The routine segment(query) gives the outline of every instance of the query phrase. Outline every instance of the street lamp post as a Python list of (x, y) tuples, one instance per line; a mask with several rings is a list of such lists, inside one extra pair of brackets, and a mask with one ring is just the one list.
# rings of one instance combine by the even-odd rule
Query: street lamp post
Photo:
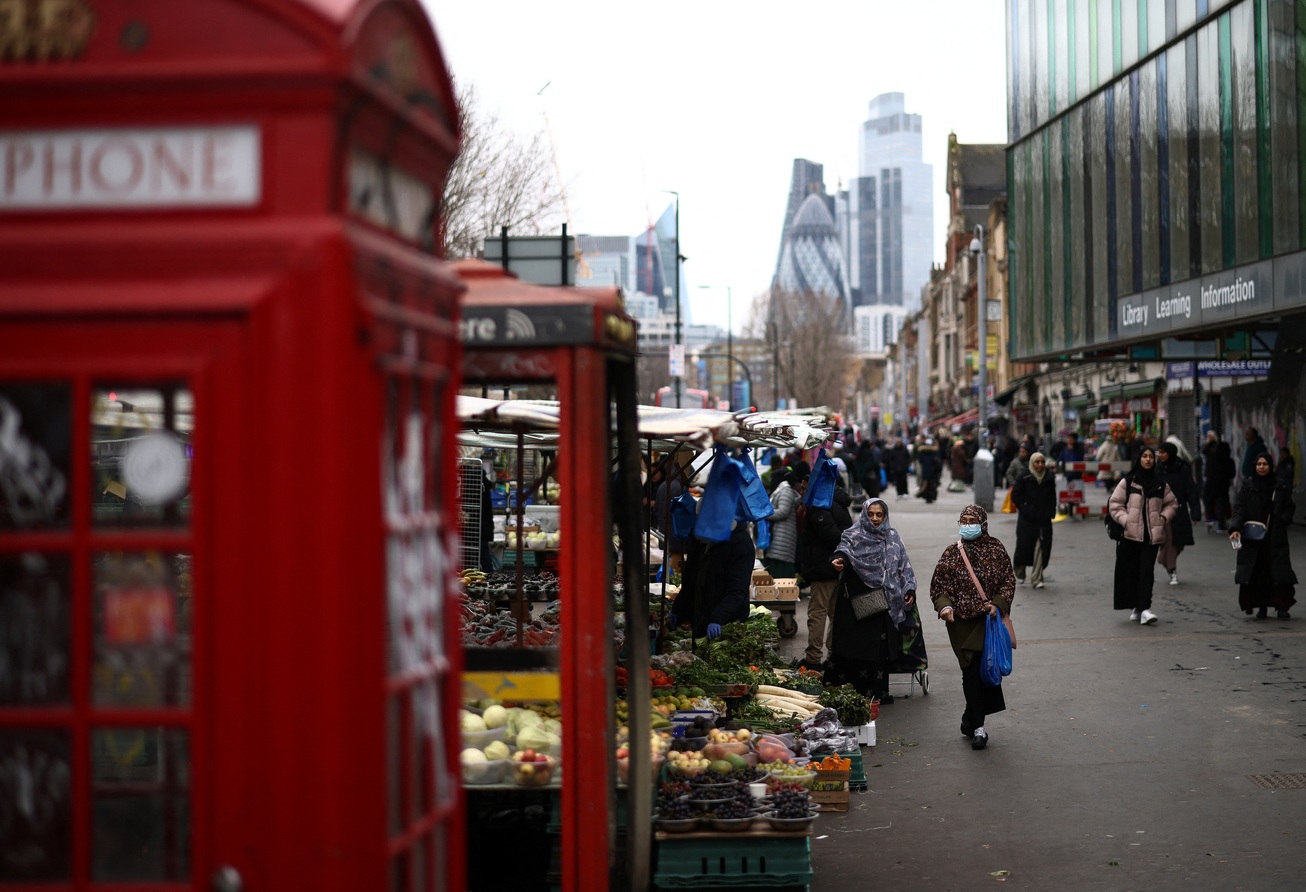
[[(674, 342), (676, 350), (680, 353), (683, 366), (682, 337), (680, 279), (680, 265), (682, 258), (680, 254), (679, 193), (673, 190), (659, 190), (665, 193), (675, 196), (675, 207), (674, 262), (673, 268), (675, 309)], [(682, 374), (673, 376), (676, 408), (681, 408), (681, 404), (683, 385), (683, 368)]]
[[(733, 411), (733, 389), (735, 381), (732, 334), (732, 286), (725, 286), (727, 293), (727, 349), (729, 380), (727, 396), (727, 408)], [(706, 285), (699, 285), (700, 289), (710, 289), (716, 286)]]
[(983, 225), (975, 224), (975, 235), (970, 244), (970, 249), (977, 259), (977, 284), (978, 310), (977, 314), (978, 336), (978, 360), (979, 364), (978, 385), (978, 427), (981, 437), (986, 437), (987, 421), (987, 322), (988, 306), (986, 292), (986, 257), (983, 247)]

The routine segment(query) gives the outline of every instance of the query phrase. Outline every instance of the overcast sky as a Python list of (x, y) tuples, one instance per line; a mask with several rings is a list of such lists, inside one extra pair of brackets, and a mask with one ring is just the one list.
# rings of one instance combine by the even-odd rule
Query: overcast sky
[(527, 0), (422, 0), (430, 12), (453, 75), (476, 86), (482, 106), (522, 133), (548, 129), (567, 194), (570, 233), (636, 235), (674, 199), (659, 189), (679, 191), (681, 243), (693, 320), (726, 325), (725, 286), (733, 289), (733, 328), (741, 330), (753, 297), (767, 288), (774, 271), (794, 157), (824, 164), (828, 192), (857, 175), (858, 134), (870, 99), (883, 92), (905, 92), (907, 112), (923, 115), (924, 160), (934, 166), (936, 259), (940, 259), (948, 209), (943, 189), (948, 132), (969, 143), (1006, 143), (1004, 3), (999, 0), (811, 0), (804, 2), (705, 0), (531, 2)]

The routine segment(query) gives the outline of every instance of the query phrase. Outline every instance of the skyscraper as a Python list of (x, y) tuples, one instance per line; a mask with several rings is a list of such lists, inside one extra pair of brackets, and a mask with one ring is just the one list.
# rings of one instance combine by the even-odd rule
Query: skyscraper
[(915, 307), (932, 267), (933, 188), (932, 166), (923, 162), (922, 116), (906, 113), (904, 93), (884, 93), (869, 102), (869, 116), (860, 129), (859, 174), (838, 197), (837, 211), (841, 246), (848, 261), (847, 282), (854, 306), (883, 305)]
[(813, 191), (800, 205), (786, 227), (775, 279), (775, 287), (783, 291), (801, 294), (818, 294), (838, 298), (848, 307), (848, 297), (843, 274), (844, 261), (839, 243), (838, 232), (828, 206), (829, 197)]

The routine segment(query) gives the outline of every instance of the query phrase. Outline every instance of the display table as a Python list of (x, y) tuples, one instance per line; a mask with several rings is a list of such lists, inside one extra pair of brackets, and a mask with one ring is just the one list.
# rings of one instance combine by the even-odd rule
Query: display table
[(805, 889), (812, 881), (810, 850), (811, 828), (800, 831), (774, 831), (762, 823), (760, 827), (740, 832), (655, 833), (657, 849), (654, 885), (657, 889), (718, 888)]

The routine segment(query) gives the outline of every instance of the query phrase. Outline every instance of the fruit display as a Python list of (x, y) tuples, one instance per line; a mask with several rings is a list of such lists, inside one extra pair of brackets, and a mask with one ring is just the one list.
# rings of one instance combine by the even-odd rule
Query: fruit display
[[(463, 602), (461, 632), (462, 642), (465, 647), (507, 647), (515, 645), (517, 638), (517, 621), (508, 610), (496, 610), (493, 604), (487, 601), (468, 598)], [(547, 611), (542, 615), (523, 624), (522, 643), (528, 646), (557, 646), (561, 630), (555, 613)]]
[(772, 791), (773, 813), (780, 818), (805, 818), (811, 813), (811, 801), (809, 791), (798, 784), (780, 783)]
[(701, 775), (710, 765), (710, 760), (706, 759), (700, 751), (676, 751), (672, 750), (667, 756), (667, 767), (672, 774), (686, 776)]
[(533, 749), (524, 749), (514, 753), (510, 764), (513, 779), (516, 784), (523, 786), (544, 786), (551, 782), (558, 763), (554, 757), (538, 752)]

